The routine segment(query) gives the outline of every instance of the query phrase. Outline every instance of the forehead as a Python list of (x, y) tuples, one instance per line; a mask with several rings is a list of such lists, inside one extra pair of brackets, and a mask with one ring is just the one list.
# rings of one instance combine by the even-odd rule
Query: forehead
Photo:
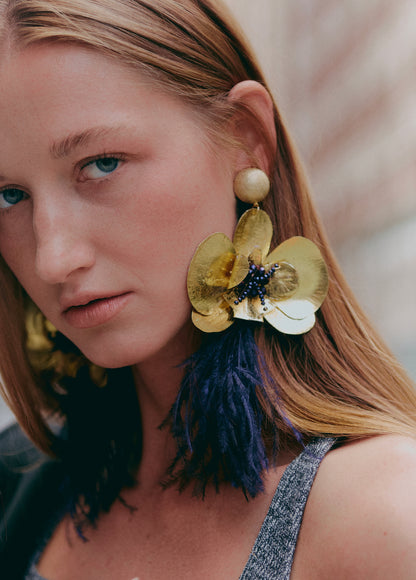
[(43, 44), (30, 47), (20, 52), (12, 51), (0, 63), (0, 164), (0, 172), (5, 153), (24, 139), (25, 144), (37, 147), (44, 144), (45, 139), (49, 141), (49, 149), (56, 140), (61, 141), (70, 135), (78, 134), (92, 127), (101, 127), (109, 124), (119, 126), (140, 125), (144, 132), (152, 125), (162, 128), (168, 133), (174, 122), (198, 124), (199, 118), (195, 111), (185, 102), (160, 89), (150, 80), (133, 69), (95, 51), (74, 45), (47, 45)]
[(133, 87), (149, 85), (149, 80), (133, 69), (117, 61), (94, 50), (73, 44), (56, 44), (36, 44), (20, 51), (8, 50), (0, 62), (0, 74), (3, 81), (0, 87), (3, 97), (14, 96), (19, 103), (21, 98), (30, 96), (47, 101), (49, 96), (49, 104), (53, 105), (53, 97), (62, 97), (69, 92), (68, 101), (84, 98), (89, 90), (94, 91), (98, 101), (102, 92), (99, 88), (106, 88), (109, 98), (120, 90), (127, 90)]

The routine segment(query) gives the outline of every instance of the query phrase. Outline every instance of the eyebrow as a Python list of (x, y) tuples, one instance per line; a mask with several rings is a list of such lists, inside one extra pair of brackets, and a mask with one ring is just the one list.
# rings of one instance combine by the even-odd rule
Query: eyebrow
[[(128, 132), (132, 128), (126, 125), (118, 125), (116, 126), (100, 126), (92, 127), (82, 131), (71, 134), (61, 140), (56, 141), (52, 143), (49, 149), (53, 158), (58, 159), (62, 159), (66, 157), (79, 147), (84, 146), (95, 139), (113, 135), (119, 135)], [(7, 182), (8, 178), (0, 174), (0, 181)]]
[(75, 133), (69, 135), (63, 139), (52, 143), (50, 147), (51, 156), (57, 159), (61, 159), (66, 157), (79, 147), (87, 145), (92, 140), (114, 134), (118, 134), (125, 131), (129, 128), (125, 126), (97, 126), (99, 127), (94, 127)]

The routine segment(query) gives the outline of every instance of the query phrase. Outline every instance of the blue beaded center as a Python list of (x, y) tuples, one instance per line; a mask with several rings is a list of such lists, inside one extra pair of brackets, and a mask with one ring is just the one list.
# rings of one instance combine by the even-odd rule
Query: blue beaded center
[(279, 268), (279, 264), (274, 264), (268, 271), (262, 266), (258, 266), (252, 263), (250, 266), (249, 272), (246, 277), (235, 289), (237, 298), (233, 303), (237, 305), (247, 298), (252, 298), (259, 297), (262, 305), (265, 305), (265, 295), (267, 294), (266, 287), (274, 273)]

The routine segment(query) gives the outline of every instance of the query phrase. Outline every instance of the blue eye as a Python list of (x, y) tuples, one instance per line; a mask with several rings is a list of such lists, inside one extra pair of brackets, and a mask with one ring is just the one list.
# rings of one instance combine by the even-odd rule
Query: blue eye
[(111, 173), (117, 169), (120, 163), (120, 159), (113, 157), (103, 157), (90, 162), (83, 168), (83, 175), (88, 179), (98, 179), (107, 175)]
[(15, 188), (4, 189), (4, 190), (0, 191), (0, 209), (6, 209), (11, 207), (28, 198), (27, 194), (23, 191), (19, 189)]
[(110, 157), (106, 158), (104, 158), (100, 159), (95, 162), (98, 169), (106, 173), (110, 173), (116, 169), (118, 167), (119, 161), (118, 159)]

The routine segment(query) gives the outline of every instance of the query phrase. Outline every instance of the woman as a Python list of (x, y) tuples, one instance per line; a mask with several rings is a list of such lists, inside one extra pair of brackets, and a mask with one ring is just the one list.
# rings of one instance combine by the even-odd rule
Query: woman
[[(0, 138), (1, 369), (5, 397), (25, 432), (45, 454), (28, 474), (15, 468), (37, 455), (13, 428), (3, 435), (3, 569), (7, 578), (30, 578), (276, 578), (307, 579), (414, 578), (415, 561), (416, 397), (412, 385), (359, 310), (338, 269), (313, 208), (294, 150), (255, 60), (222, 7), (212, 0), (102, 0), (1, 0)], [(95, 365), (108, 370), (106, 378)]]

